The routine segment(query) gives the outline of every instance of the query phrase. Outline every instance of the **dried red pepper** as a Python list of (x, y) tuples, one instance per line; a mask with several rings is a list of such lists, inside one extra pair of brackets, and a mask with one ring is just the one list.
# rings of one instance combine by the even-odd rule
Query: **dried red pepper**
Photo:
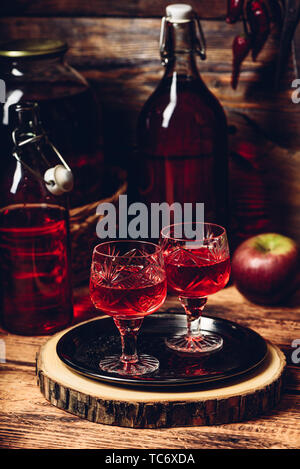
[(231, 85), (233, 89), (236, 89), (238, 82), (240, 71), (241, 65), (244, 60), (248, 54), (251, 48), (251, 41), (250, 37), (246, 35), (239, 35), (235, 37), (232, 46), (233, 57), (232, 66), (232, 70)]
[(252, 57), (255, 62), (258, 55), (262, 49), (269, 35), (270, 31), (270, 19), (268, 11), (263, 1), (259, 0), (252, 0), (247, 3), (246, 12), (247, 10), (247, 18), (250, 28), (251, 33), (252, 49)]
[(243, 8), (244, 0), (227, 0), (227, 11), (226, 22), (230, 24), (234, 23), (238, 21), (243, 11)]

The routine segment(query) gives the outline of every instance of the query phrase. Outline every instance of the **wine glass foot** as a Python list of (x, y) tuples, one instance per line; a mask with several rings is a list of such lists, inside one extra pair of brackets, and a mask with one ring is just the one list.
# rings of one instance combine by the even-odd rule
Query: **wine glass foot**
[(221, 336), (204, 331), (202, 331), (200, 336), (191, 336), (185, 335), (175, 336), (170, 338), (164, 339), (167, 347), (178, 352), (190, 354), (207, 354), (219, 351), (223, 346), (223, 340)]
[(129, 376), (138, 376), (142, 375), (156, 371), (159, 367), (159, 361), (154, 357), (149, 355), (143, 354), (138, 355), (138, 361), (134, 362), (126, 362), (122, 361), (118, 355), (107, 357), (101, 360), (99, 364), (101, 370), (110, 373)]

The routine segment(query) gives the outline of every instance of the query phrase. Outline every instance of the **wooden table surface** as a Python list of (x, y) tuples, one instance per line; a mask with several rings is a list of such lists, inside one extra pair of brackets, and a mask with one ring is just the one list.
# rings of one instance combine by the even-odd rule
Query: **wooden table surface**
[[(13, 335), (4, 331), (0, 332), (0, 360), (1, 364), (0, 387), (0, 447), (12, 449), (168, 449), (174, 450), (197, 449), (300, 449), (300, 321), (300, 291), (289, 301), (289, 305), (273, 307), (261, 307), (248, 302), (231, 286), (210, 297), (206, 310), (207, 315), (222, 317), (253, 329), (278, 346), (284, 351), (288, 364), (288, 370), (284, 394), (277, 408), (257, 419), (239, 423), (216, 426), (186, 427), (150, 430), (124, 428), (93, 423), (70, 414), (55, 407), (48, 403), (41, 394), (36, 382), (35, 369), (35, 357), (40, 346), (46, 341), (47, 337), (29, 337)], [(75, 290), (75, 321), (79, 322), (95, 315), (89, 299), (87, 289), (83, 287)], [(163, 309), (174, 304), (174, 298), (168, 298)], [(294, 347), (298, 338), (298, 350)]]

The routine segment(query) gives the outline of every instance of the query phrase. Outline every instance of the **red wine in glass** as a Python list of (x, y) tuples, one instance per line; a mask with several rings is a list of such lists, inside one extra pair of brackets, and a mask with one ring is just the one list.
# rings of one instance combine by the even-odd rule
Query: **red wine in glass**
[(140, 318), (152, 313), (158, 309), (163, 304), (166, 294), (166, 279), (158, 275), (154, 278), (149, 279), (149, 284), (147, 284), (147, 271), (143, 279), (146, 285), (140, 285), (140, 281), (139, 277), (140, 271), (138, 267), (129, 267), (122, 270), (119, 274), (118, 282), (113, 284), (109, 284), (98, 274), (94, 272), (91, 276), (90, 285), (91, 298), (96, 308), (105, 312), (109, 315), (123, 318), (136, 316)]
[(218, 260), (214, 258), (209, 249), (205, 248), (185, 249), (184, 254), (180, 248), (165, 256), (165, 265), (168, 282), (172, 290), (182, 295), (192, 297), (204, 297), (216, 293), (228, 283), (230, 274), (230, 261), (229, 256), (225, 259)]
[[(208, 223), (184, 223), (170, 225), (164, 228), (161, 233), (161, 244), (164, 252), (165, 264), (168, 285), (177, 293), (179, 299), (185, 310), (187, 317), (187, 330), (185, 334), (165, 339), (168, 347), (177, 351), (187, 353), (209, 353), (219, 350), (223, 345), (223, 339), (218, 335), (208, 331), (200, 330), (200, 318), (204, 307), (207, 301), (207, 296), (215, 293), (224, 288), (229, 280), (230, 272), (230, 264), (228, 243), (225, 229), (219, 225)], [(202, 236), (190, 240), (184, 233), (181, 237), (176, 236), (176, 228), (183, 228), (197, 225)], [(183, 233), (184, 229), (179, 231)]]
[(121, 336), (122, 355), (118, 356), (114, 355), (101, 360), (99, 365), (102, 370), (106, 372), (130, 376), (134, 375), (138, 376), (155, 371), (159, 366), (159, 361), (153, 356), (137, 353), (136, 344), (137, 335), (142, 324), (144, 317), (156, 311), (164, 302), (167, 292), (167, 285), (162, 252), (160, 247), (152, 243), (140, 241), (112, 241), (102, 243), (95, 247), (93, 254), (90, 281), (90, 289), (91, 299), (96, 308), (112, 316)]

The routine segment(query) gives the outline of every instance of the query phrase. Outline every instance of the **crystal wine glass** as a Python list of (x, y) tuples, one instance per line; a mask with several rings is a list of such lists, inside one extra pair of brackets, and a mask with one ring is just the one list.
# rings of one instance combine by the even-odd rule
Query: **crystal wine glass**
[(155, 371), (159, 366), (159, 361), (154, 357), (144, 354), (138, 355), (136, 346), (137, 336), (145, 316), (155, 312), (165, 301), (167, 291), (163, 257), (161, 247), (149, 242), (124, 240), (126, 241), (111, 241), (100, 244), (94, 248), (92, 260), (90, 282), (90, 292), (92, 301), (96, 308), (112, 316), (121, 336), (122, 355), (106, 357), (100, 361), (100, 368), (107, 372), (125, 375), (141, 375)]
[(191, 353), (207, 353), (219, 350), (223, 344), (222, 336), (200, 329), (200, 322), (201, 315), (207, 300), (207, 296), (215, 293), (224, 288), (230, 277), (230, 263), (229, 250), (226, 232), (224, 228), (218, 225), (209, 223), (180, 223), (167, 226), (161, 231), (161, 237), (160, 241), (164, 254), (166, 274), (169, 287), (178, 294), (179, 299), (185, 310), (187, 317), (187, 330), (185, 334), (165, 339), (168, 347), (180, 352)]

